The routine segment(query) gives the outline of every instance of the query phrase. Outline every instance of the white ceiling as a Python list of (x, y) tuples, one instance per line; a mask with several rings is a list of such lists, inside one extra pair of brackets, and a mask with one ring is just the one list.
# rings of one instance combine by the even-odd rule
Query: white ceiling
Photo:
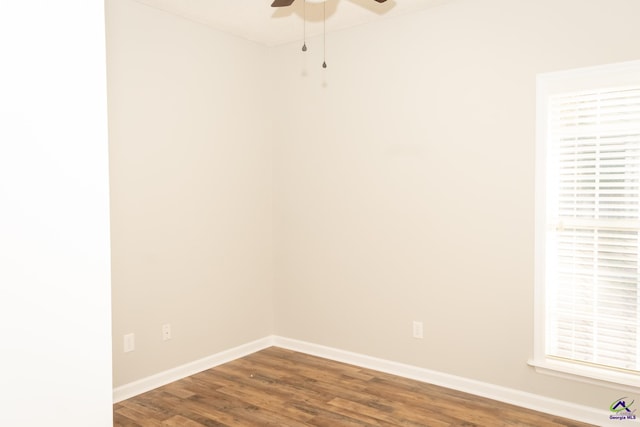
[(323, 15), (326, 7), (326, 29), (327, 33), (383, 19), (432, 7), (450, 0), (388, 0), (384, 3), (378, 3), (373, 0), (327, 0), (318, 4), (318, 0), (296, 0), (291, 6), (283, 8), (270, 8), (271, 0), (135, 0), (141, 3), (178, 15), (190, 20), (207, 25), (218, 30), (269, 46), (273, 46), (302, 40), (304, 27), (303, 12), (306, 8), (306, 33), (308, 38), (323, 32)]

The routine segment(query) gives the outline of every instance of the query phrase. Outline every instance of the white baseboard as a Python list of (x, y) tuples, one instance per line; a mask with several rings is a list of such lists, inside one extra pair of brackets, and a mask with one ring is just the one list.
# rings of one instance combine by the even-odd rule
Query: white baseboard
[(115, 403), (205, 370), (231, 361), (272, 346), (279, 347), (358, 366), (424, 382), (460, 391), (549, 414), (599, 426), (622, 426), (620, 420), (610, 420), (608, 410), (589, 407), (483, 382), (382, 359), (338, 349), (277, 336), (269, 336), (262, 339), (245, 344), (143, 379), (124, 385), (113, 390), (113, 399)]
[(346, 351), (301, 341), (275, 336), (273, 340), (273, 345), (279, 347), (358, 366), (424, 382), (464, 392), (545, 413), (557, 416), (600, 426), (616, 426), (620, 427), (622, 423), (618, 420), (610, 420), (608, 408), (602, 410), (542, 396), (517, 390), (448, 374)]
[(273, 337), (270, 336), (230, 349), (215, 354), (139, 380), (113, 389), (113, 399), (114, 403), (119, 402), (167, 384), (217, 366), (251, 354), (274, 345), (273, 342)]

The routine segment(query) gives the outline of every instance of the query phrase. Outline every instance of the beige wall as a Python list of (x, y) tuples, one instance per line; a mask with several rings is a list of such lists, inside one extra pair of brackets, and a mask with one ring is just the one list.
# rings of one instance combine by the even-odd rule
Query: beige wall
[[(304, 57), (298, 43), (269, 49), (236, 39), (127, 0), (109, 0), (108, 13), (113, 241), (114, 363), (116, 386), (272, 333), (605, 409), (621, 392), (538, 375), (527, 364), (533, 345), (533, 290), (535, 75), (542, 72), (635, 59), (640, 55), (640, 3), (635, 0), (453, 0), (423, 12), (327, 36), (327, 72), (322, 72), (321, 41), (313, 38)], [(138, 337), (136, 352), (122, 354), (122, 334), (134, 331)], [(172, 322), (175, 339), (165, 343), (160, 340), (160, 324)], [(424, 321), (425, 339), (411, 338), (411, 321)]]
[[(327, 36), (327, 72), (322, 73), (322, 40), (310, 40), (307, 60), (302, 62), (297, 44), (274, 49), (274, 59), (283, 73), (284, 117), (295, 118), (281, 125), (275, 142), (276, 334), (606, 409), (621, 391), (596, 388), (536, 374), (526, 363), (533, 353), (533, 302), (535, 83), (536, 73), (640, 58), (640, 2), (633, 0), (562, 0), (524, 1), (502, 0), (452, 0), (441, 6), (416, 14)], [(412, 320), (424, 321), (424, 340), (411, 338)]]
[[(107, 13), (112, 221), (113, 323), (114, 386), (118, 386), (265, 336), (273, 331), (272, 276), (271, 154), (266, 89), (264, 82), (266, 53), (265, 49), (129, 0), (107, 0)], [(123, 334), (134, 332), (136, 337), (136, 351), (123, 353)], [(162, 342), (161, 324), (171, 323), (173, 339)]]

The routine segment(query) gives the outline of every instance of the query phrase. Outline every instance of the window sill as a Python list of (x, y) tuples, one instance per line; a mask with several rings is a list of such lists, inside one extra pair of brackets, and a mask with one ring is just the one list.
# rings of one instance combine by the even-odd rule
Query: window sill
[(640, 376), (628, 373), (611, 371), (590, 366), (582, 365), (550, 359), (532, 360), (528, 361), (528, 365), (532, 366), (539, 373), (572, 380), (599, 386), (636, 393), (640, 393)]

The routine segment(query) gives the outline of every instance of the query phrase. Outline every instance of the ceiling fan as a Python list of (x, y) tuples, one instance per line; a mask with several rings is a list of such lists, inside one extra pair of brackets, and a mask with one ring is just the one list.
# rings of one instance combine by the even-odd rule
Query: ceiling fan
[[(294, 3), (295, 0), (274, 0), (272, 4), (271, 3), (271, 7), (285, 7), (289, 6)], [(373, 0), (379, 3), (383, 3), (387, 1), (388, 0)], [(319, 2), (316, 0), (312, 2)], [(305, 1), (307, 0), (302, 0)]]
[[(307, 51), (306, 40), (306, 7), (307, 3), (318, 4), (322, 4), (323, 6), (322, 13), (323, 11), (323, 37), (326, 37), (326, 6), (329, 0), (302, 0), (303, 8), (303, 12), (302, 16), (305, 24), (303, 32), (303, 37), (304, 39), (302, 49), (303, 53)], [(273, 0), (271, 7), (278, 8), (282, 8), (290, 6), (296, 1), (294, 0)], [(351, 0), (357, 3), (361, 3), (361, 6), (366, 7), (365, 2), (369, 0)], [(384, 3), (388, 0), (373, 0), (378, 3)], [(323, 61), (322, 67), (326, 69), (327, 67), (326, 61)], [(396, 3), (392, 0), (389, 4), (393, 7)], [(325, 53), (326, 49), (324, 49)]]

